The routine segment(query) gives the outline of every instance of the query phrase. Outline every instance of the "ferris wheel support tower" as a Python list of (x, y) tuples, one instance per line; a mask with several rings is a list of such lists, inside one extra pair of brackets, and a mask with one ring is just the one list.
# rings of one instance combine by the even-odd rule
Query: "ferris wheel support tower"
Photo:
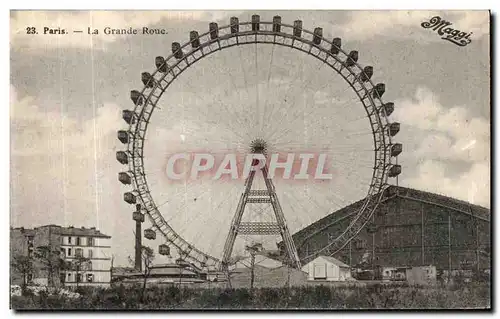
[[(268, 178), (267, 167), (264, 166), (261, 170), (265, 182), (266, 190), (259, 189), (255, 190), (251, 188), (255, 178), (256, 171), (251, 171), (245, 182), (245, 188), (240, 198), (235, 214), (231, 223), (230, 229), (225, 243), (221, 265), (221, 270), (227, 271), (236, 238), (238, 234), (249, 235), (281, 235), (285, 246), (287, 257), (293, 267), (300, 269), (301, 263), (294, 243), (287, 226), (284, 214), (278, 199), (272, 179)], [(266, 203), (271, 205), (276, 219), (276, 223), (268, 222), (242, 222), (242, 218), (247, 204), (253, 203), (261, 204)]]

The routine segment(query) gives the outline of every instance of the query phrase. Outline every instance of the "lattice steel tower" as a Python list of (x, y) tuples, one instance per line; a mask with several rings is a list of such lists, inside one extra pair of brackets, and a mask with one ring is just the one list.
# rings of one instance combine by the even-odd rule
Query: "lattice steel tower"
[[(286, 248), (287, 259), (293, 267), (300, 269), (301, 265), (296, 248), (291, 236), (271, 178), (268, 178), (268, 173), (266, 165), (260, 169), (265, 183), (266, 189), (252, 189), (252, 185), (256, 176), (256, 171), (252, 170), (245, 181), (245, 187), (241, 196), (226, 239), (221, 266), (222, 270), (228, 271), (229, 262), (237, 235), (281, 235)], [(272, 207), (276, 222), (242, 222), (242, 218), (245, 211), (246, 206), (251, 203), (268, 204)], [(262, 154), (265, 156), (267, 147), (266, 142), (261, 139), (257, 139), (251, 142), (251, 153), (256, 154)], [(252, 165), (256, 166), (258, 160), (254, 159)]]

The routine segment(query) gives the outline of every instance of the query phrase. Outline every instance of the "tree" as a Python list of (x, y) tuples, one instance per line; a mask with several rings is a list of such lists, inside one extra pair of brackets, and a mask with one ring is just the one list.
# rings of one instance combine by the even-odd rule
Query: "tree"
[(231, 269), (230, 271), (231, 266), (235, 265), (240, 261), (245, 259), (245, 257), (240, 255), (236, 255), (236, 256), (230, 258), (227, 264), (226, 266), (225, 264), (224, 271), (226, 272), (226, 276), (229, 290), (230, 289), (232, 289), (231, 276), (232, 276)]
[(34, 255), (36, 260), (42, 264), (42, 269), (47, 271), (48, 286), (54, 286), (54, 276), (59, 274), (58, 273), (65, 268), (65, 261), (61, 258), (60, 251), (52, 249), (52, 246), (38, 246), (35, 250)]
[(13, 257), (13, 259), (11, 265), (15, 270), (21, 274), (23, 278), (23, 282), (22, 289), (25, 289), (28, 283), (27, 276), (32, 273), (34, 268), (33, 265), (33, 258), (29, 256), (19, 255), (17, 255)]
[(254, 287), (255, 273), (255, 255), (259, 252), (263, 250), (263, 245), (260, 243), (253, 243), (253, 244), (245, 246), (245, 250), (250, 253), (251, 257), (251, 263), (250, 267), (251, 271), (251, 278), (250, 287), (252, 291)]
[(80, 255), (79, 254), (70, 264), (69, 269), (70, 269), (76, 272), (76, 288), (80, 287), (79, 286), (80, 281), (80, 277), (84, 275), (86, 271), (90, 270), (91, 265), (91, 261), (87, 258)]
[[(144, 266), (143, 271), (143, 285), (141, 295), (141, 302), (144, 302), (146, 289), (147, 280), (149, 277), (151, 272), (151, 268), (155, 257), (153, 249), (147, 246), (141, 246), (141, 254), (142, 262)], [(129, 262), (133, 265), (135, 265), (134, 261), (129, 256)]]

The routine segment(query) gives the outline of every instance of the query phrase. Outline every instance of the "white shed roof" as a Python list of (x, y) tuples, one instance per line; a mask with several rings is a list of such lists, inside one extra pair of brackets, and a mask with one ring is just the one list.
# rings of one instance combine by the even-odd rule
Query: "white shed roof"
[(320, 260), (323, 260), (330, 263), (342, 268), (350, 268), (350, 266), (335, 258), (330, 256), (318, 256), (318, 257), (311, 261), (307, 264), (302, 267), (302, 270), (306, 271), (307, 267), (310, 263), (316, 263)]

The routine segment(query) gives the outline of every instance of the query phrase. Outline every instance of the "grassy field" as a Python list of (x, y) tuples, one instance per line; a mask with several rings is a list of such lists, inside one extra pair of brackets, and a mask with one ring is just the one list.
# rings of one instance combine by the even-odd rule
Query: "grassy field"
[(43, 294), (11, 297), (11, 307), (16, 310), (43, 309), (191, 309), (337, 309), (469, 309), (489, 309), (491, 304), (490, 299), (490, 284), (471, 284), (447, 287), (413, 287), (406, 285), (387, 286), (375, 284), (367, 287), (330, 287), (326, 286), (283, 288), (259, 288), (252, 291), (248, 289), (227, 289), (215, 288), (211, 289), (167, 287), (152, 287), (147, 289), (144, 299), (141, 303), (141, 287), (132, 287), (118, 286), (107, 289), (88, 288), (79, 290), (81, 297), (73, 299)]

